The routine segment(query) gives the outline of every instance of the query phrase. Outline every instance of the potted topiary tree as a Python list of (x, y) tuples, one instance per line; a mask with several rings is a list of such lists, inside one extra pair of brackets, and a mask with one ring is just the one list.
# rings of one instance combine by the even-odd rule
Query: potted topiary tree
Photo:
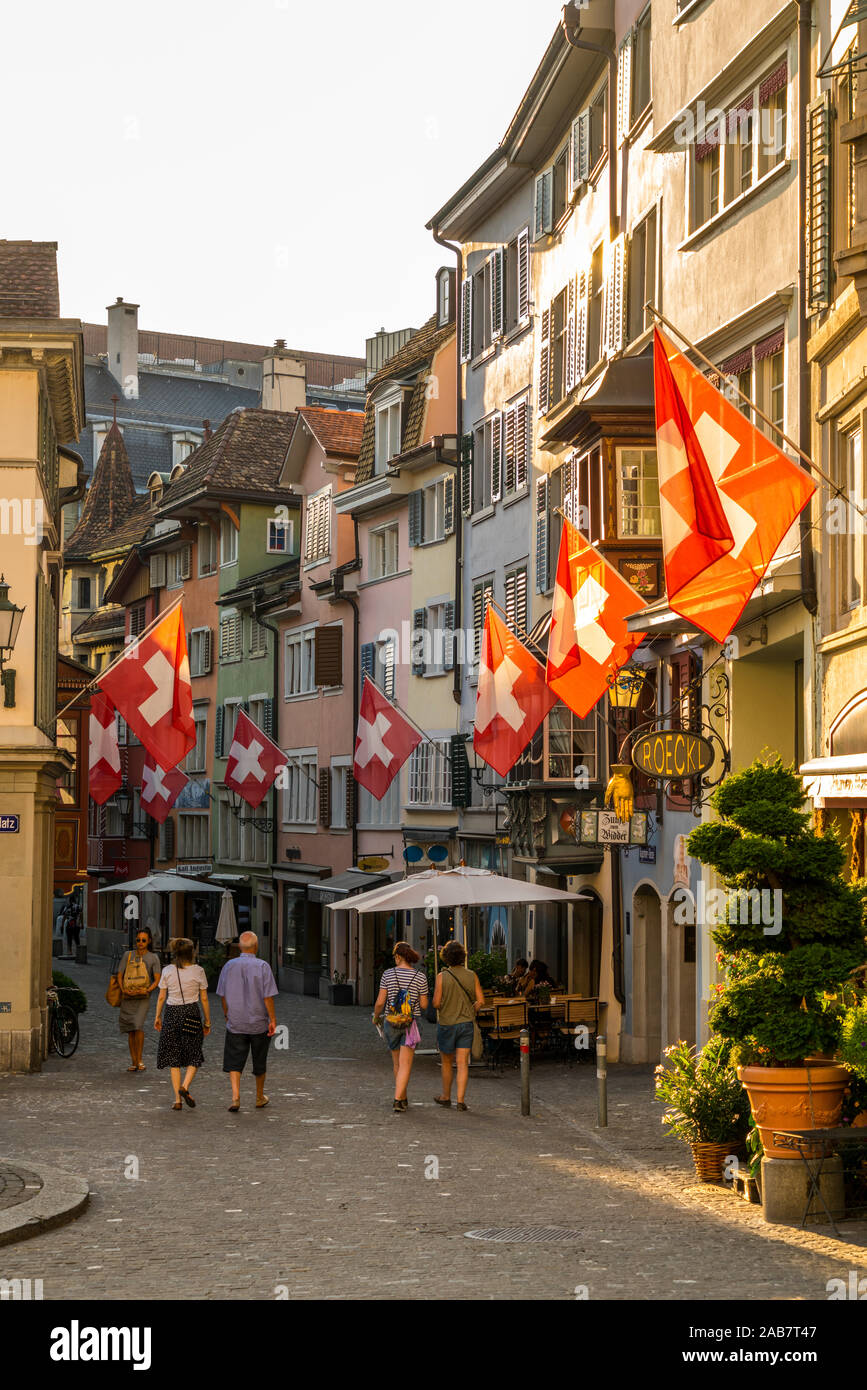
[(731, 1040), (740, 1078), (748, 1092), (766, 1157), (798, 1159), (797, 1153), (774, 1146), (773, 1131), (829, 1127), (838, 1124), (848, 1073), (832, 1061), (839, 1044), (843, 1011), (840, 993), (850, 973), (865, 957), (863, 901), (861, 890), (843, 881), (844, 850), (834, 834), (818, 835), (810, 824), (810, 814), (801, 810), (804, 795), (798, 777), (779, 760), (759, 761), (725, 781), (710, 798), (720, 820), (697, 827), (688, 838), (688, 853), (714, 868), (729, 894), (711, 932), (727, 975), (708, 1018), (714, 1031)]

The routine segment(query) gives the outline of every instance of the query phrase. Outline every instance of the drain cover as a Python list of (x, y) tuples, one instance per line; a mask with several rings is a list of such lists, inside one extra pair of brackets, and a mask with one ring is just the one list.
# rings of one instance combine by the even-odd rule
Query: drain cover
[(581, 1238), (581, 1233), (574, 1229), (552, 1226), (514, 1226), (510, 1227), (477, 1229), (465, 1233), (467, 1238), (486, 1241), (516, 1243), (564, 1243), (575, 1242)]

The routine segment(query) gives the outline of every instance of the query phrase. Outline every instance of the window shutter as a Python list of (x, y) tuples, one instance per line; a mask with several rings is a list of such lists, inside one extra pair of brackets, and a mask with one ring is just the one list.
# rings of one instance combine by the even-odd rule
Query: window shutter
[(454, 808), (465, 808), (469, 806), (471, 801), (471, 780), (470, 771), (466, 748), (466, 736), (461, 734), (451, 735), (450, 744), (451, 780), (451, 803)]
[(505, 598), (504, 607), (507, 624), (514, 633), (516, 620), (515, 595), (516, 590), (515, 579), (515, 573), (505, 576)]
[(346, 825), (350, 828), (355, 825), (357, 817), (357, 803), (356, 782), (352, 770), (348, 768), (346, 782)]
[(504, 324), (504, 307), (503, 284), (504, 256), (503, 248), (497, 248), (490, 257), (490, 282), (491, 286), (490, 305), (490, 320), (491, 340), (495, 339), (502, 335)]
[(605, 339), (605, 350), (608, 355), (622, 350), (624, 335), (624, 289), (626, 252), (625, 237), (621, 235), (610, 245), (610, 270), (606, 288)]
[(550, 338), (551, 312), (550, 307), (544, 310), (541, 317), (539, 380), (539, 414), (543, 415), (548, 411), (550, 396), (550, 377), (551, 361)]
[(383, 692), (389, 699), (393, 699), (395, 695), (395, 644), (392, 639), (383, 644), (381, 651), (382, 677), (382, 686)]
[(266, 697), (263, 702), (263, 723), (262, 732), (271, 739), (275, 739), (274, 714), (274, 701), (273, 697)]
[(374, 643), (366, 643), (361, 645), (360, 658), (360, 666), (361, 686), (363, 689), (364, 679), (365, 675), (372, 680), (375, 680), (375, 672), (374, 674), (376, 649)]
[(151, 556), (149, 564), (150, 570), (150, 584), (151, 588), (157, 588), (164, 587), (166, 582), (166, 558), (164, 554), (160, 554)]
[(567, 395), (574, 389), (576, 377), (575, 367), (576, 357), (576, 281), (573, 276), (568, 282), (567, 293), (567, 313), (566, 334), (565, 391)]
[(534, 240), (538, 240), (543, 235), (550, 232), (552, 228), (553, 194), (553, 182), (554, 174), (553, 166), (537, 177), (535, 184), (534, 217)]
[(342, 626), (335, 627), (317, 627), (314, 631), (314, 685), (328, 687), (341, 686), (343, 676), (342, 667), (343, 632)]
[(505, 577), (505, 609), (508, 625), (517, 636), (521, 638), (526, 635), (527, 613), (527, 573), (525, 568), (513, 572)]
[(443, 662), (444, 670), (449, 671), (454, 669), (455, 661), (455, 643), (454, 639), (455, 605), (453, 601), (449, 601), (444, 606)]
[(588, 179), (590, 173), (591, 125), (591, 108), (586, 108), (573, 123), (572, 148), (573, 159), (572, 172), (573, 187), (575, 188)]
[(631, 30), (621, 42), (618, 55), (617, 122), (617, 145), (622, 143), (631, 125), (631, 92), (632, 46), (633, 35)]
[(222, 757), (223, 753), (224, 725), (224, 721), (225, 711), (224, 706), (221, 704), (217, 706), (215, 713), (215, 739), (214, 743), (215, 757)]
[(465, 277), (461, 284), (461, 333), (460, 356), (462, 362), (468, 361), (472, 355), (472, 281), (470, 277)]
[(319, 766), (319, 823), (324, 827), (329, 827), (331, 823), (331, 771), (329, 766)]
[(444, 535), (448, 536), (453, 534), (455, 530), (455, 482), (453, 474), (448, 474), (444, 480)]
[(164, 860), (168, 860), (174, 857), (175, 849), (175, 823), (173, 818), (168, 817), (161, 827), (163, 850), (161, 857)]
[(471, 516), (473, 508), (473, 469), (474, 437), (471, 432), (463, 436), (461, 442), (461, 510), (464, 517)]
[(210, 628), (206, 628), (201, 631), (200, 642), (200, 674), (205, 675), (210, 673), (212, 664), (212, 632)]
[(536, 485), (536, 593), (545, 593), (549, 587), (548, 580), (549, 561), (548, 542), (549, 529), (548, 518), (549, 477), (545, 476), (538, 479)]
[(830, 91), (826, 91), (810, 104), (807, 115), (808, 129), (806, 210), (807, 264), (806, 313), (812, 313), (829, 306), (831, 289), (830, 187), (831, 125)]
[(577, 278), (576, 332), (575, 333), (575, 373), (576, 383), (582, 380), (587, 370), (587, 355), (588, 337), (587, 333), (588, 313), (588, 282), (589, 278), (586, 272), (581, 272)]
[(416, 547), (422, 544), (423, 540), (423, 494), (421, 490), (416, 490), (409, 495), (408, 503), (409, 509), (409, 547)]
[(478, 661), (480, 656), (486, 609), (485, 585), (481, 583), (476, 583), (473, 588), (472, 600), (473, 604), (473, 625), (476, 638), (474, 660)]
[[(423, 675), (425, 668), (424, 655), (422, 644), (413, 641), (411, 672), (415, 675)], [(413, 637), (417, 633), (425, 631), (427, 624), (427, 608), (420, 608), (413, 611)]]
[(517, 411), (517, 406), (508, 407), (503, 413), (504, 431), (504, 490), (507, 496), (515, 490), (515, 442)]
[(179, 576), (182, 580), (186, 580), (191, 577), (192, 557), (192, 545), (188, 543), (181, 548), (177, 562)]
[(517, 241), (517, 310), (519, 322), (529, 316), (529, 232), (526, 228), (519, 235)]
[(514, 407), (515, 425), (515, 465), (514, 486), (516, 491), (520, 490), (526, 486), (528, 477), (529, 437), (530, 414), (529, 409), (529, 399), (525, 397)]
[(502, 493), (502, 455), (503, 421), (502, 413), (497, 412), (491, 420), (491, 499), (492, 503), (500, 500)]

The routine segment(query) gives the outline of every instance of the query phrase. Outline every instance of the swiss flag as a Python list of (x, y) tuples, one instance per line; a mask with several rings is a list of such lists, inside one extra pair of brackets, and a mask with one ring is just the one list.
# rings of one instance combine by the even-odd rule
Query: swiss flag
[[(669, 607), (719, 642), (726, 641), (791, 525), (809, 501), (816, 487), (802, 468), (791, 461), (655, 329), (655, 385), (660, 502)], [(693, 484), (700, 477), (703, 486), (709, 476), (732, 543), (721, 537), (718, 516), (703, 492), (701, 509)], [(717, 515), (715, 553), (708, 518)], [(690, 511), (690, 495), (696, 498), (696, 508)]]
[(123, 781), (118, 741), (116, 712), (112, 702), (99, 692), (92, 694), (89, 724), (89, 767), (88, 786), (90, 797), (101, 806), (121, 787)]
[(354, 757), (353, 774), (356, 782), (367, 790), (378, 800), (382, 799), (400, 769), (421, 740), (421, 736), (366, 675), (362, 692)]
[(609, 676), (627, 662), (646, 634), (628, 632), (625, 619), (645, 606), (640, 596), (593, 546), (583, 540), (575, 527), (564, 519), (555, 583), (546, 672), (548, 684), (558, 697), (581, 718), (585, 717), (610, 687)]
[(157, 764), (166, 770), (176, 766), (195, 745), (195, 732), (192, 714), (192, 694), (185, 631), (179, 603), (152, 630), (130, 644), (120, 661), (97, 680), (97, 684), (113, 701), (115, 706)]
[(234, 790), (253, 808), (258, 807), (273, 784), (282, 768), (286, 766), (286, 757), (282, 750), (258, 728), (242, 709), (238, 714), (232, 743), (229, 751), (224, 781), (227, 788)]
[(178, 767), (165, 772), (148, 754), (145, 760), (142, 776), (141, 807), (148, 815), (161, 824), (165, 821), (183, 788), (187, 785), (189, 779)]
[(544, 668), (489, 607), (486, 616), (482, 643), (474, 727), (473, 746), (478, 755), (500, 775), (505, 776), (514, 765), (557, 699), (546, 683)]

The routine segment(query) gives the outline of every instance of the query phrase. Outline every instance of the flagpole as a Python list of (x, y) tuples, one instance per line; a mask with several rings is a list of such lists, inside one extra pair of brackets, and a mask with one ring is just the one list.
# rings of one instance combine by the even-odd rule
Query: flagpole
[[(75, 695), (55, 716), (55, 723), (81, 698), (122, 661), (128, 656), (129, 643), (120, 654), (107, 666), (95, 675), (92, 680)], [(169, 607), (159, 613), (134, 640), (139, 643), (164, 619), (176, 609), (183, 601), (183, 594), (180, 594)]]
[[(756, 414), (778, 434), (783, 441), (804, 461), (808, 470), (814, 472), (829, 485), (835, 496), (844, 496), (844, 489), (826, 473), (773, 421), (746, 395), (735, 385), (738, 396), (754, 410)], [(695, 353), (698, 358), (718, 375), (722, 375), (719, 366), (713, 362), (669, 320), (649, 302), (644, 307), (654, 318), (664, 325)], [(867, 512), (850, 500), (849, 505), (862, 516), (867, 517)]]

